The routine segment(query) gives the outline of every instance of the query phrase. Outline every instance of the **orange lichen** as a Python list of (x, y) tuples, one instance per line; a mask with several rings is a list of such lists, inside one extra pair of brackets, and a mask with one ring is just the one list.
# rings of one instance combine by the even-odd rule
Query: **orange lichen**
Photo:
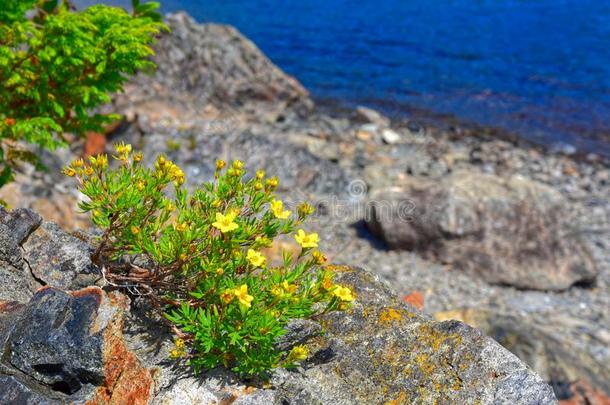
[[(148, 404), (151, 396), (154, 381), (151, 371), (143, 366), (135, 355), (127, 347), (123, 337), (124, 320), (120, 310), (108, 324), (104, 331), (103, 359), (105, 380), (103, 385), (96, 390), (91, 399), (87, 401), (85, 405), (119, 404), (142, 405)], [(122, 308), (126, 301), (123, 296), (110, 294), (107, 299), (113, 306)]]
[(400, 391), (400, 392), (396, 398), (385, 402), (385, 405), (401, 405), (406, 403), (407, 401), (407, 395), (404, 391)]
[(379, 322), (383, 324), (389, 324), (401, 321), (402, 317), (401, 313), (397, 310), (393, 308), (388, 308), (384, 310), (380, 314), (379, 318)]

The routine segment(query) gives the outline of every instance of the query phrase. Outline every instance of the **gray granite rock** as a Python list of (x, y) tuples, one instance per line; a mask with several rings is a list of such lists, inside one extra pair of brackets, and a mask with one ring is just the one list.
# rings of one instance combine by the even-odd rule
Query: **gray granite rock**
[(4, 354), (0, 360), (0, 382), (0, 403), (22, 404), (71, 403), (105, 404), (110, 403), (145, 404), (150, 396), (153, 383), (150, 371), (142, 367), (136, 357), (127, 349), (122, 337), (123, 315), (127, 307), (127, 298), (117, 293), (107, 294), (97, 287), (68, 292), (48, 287), (37, 292), (28, 304), (5, 303), (0, 305), (0, 351)]
[[(202, 401), (216, 402), (231, 401), (241, 404), (379, 404), (387, 402), (429, 404), (479, 403), (484, 404), (555, 404), (556, 400), (550, 387), (519, 359), (490, 338), (483, 335), (477, 330), (457, 321), (436, 322), (424, 317), (408, 306), (399, 302), (390, 288), (369, 272), (349, 267), (335, 267), (339, 283), (352, 287), (358, 297), (353, 309), (347, 313), (333, 313), (323, 316), (319, 321), (325, 333), (320, 334), (308, 324), (300, 323), (291, 326), (292, 341), (306, 343), (311, 355), (298, 371), (276, 370), (268, 384), (250, 386), (226, 371), (216, 370), (197, 377), (187, 371), (170, 367), (166, 360), (170, 346), (167, 333), (151, 327), (151, 320), (136, 312), (130, 315), (130, 326), (125, 334), (129, 345), (148, 367), (158, 367), (160, 387), (153, 400), (154, 404), (196, 404)], [(153, 351), (149, 342), (158, 342)]]
[[(241, 107), (250, 103), (264, 103), (277, 105), (293, 105), (307, 110), (313, 107), (308, 92), (300, 83), (279, 69), (248, 39), (231, 26), (216, 24), (199, 24), (185, 13), (167, 14), (166, 21), (172, 33), (163, 35), (155, 47), (157, 70), (152, 76), (138, 75), (129, 88), (129, 103), (146, 102), (153, 98), (157, 101), (163, 100), (171, 103), (176, 101), (201, 106), (211, 103), (228, 107)], [(121, 104), (124, 100), (119, 96), (116, 103)]]
[(23, 245), (24, 252), (23, 257), (27, 262), (34, 276), (41, 282), (47, 285), (63, 289), (76, 289), (91, 285), (100, 277), (99, 269), (91, 261), (90, 256), (94, 251), (86, 242), (64, 231), (52, 222), (46, 222), (35, 231)]
[(565, 200), (557, 191), (545, 185), (517, 176), (504, 178), (474, 171), (457, 171), (439, 181), (411, 178), (398, 187), (377, 190), (371, 194), (366, 222), (370, 230), (385, 240), (391, 248), (395, 248), (428, 252), (457, 267), (481, 277), (491, 283), (543, 290), (563, 290), (576, 283), (592, 283), (598, 272), (598, 267), (577, 227)]

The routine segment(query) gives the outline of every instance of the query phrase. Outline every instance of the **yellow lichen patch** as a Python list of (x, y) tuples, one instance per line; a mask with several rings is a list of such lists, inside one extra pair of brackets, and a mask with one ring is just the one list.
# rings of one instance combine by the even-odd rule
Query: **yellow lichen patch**
[(326, 265), (328, 266), (324, 266), (324, 269), (329, 271), (336, 272), (343, 272), (341, 273), (353, 272), (354, 270), (352, 267), (344, 265)]
[(459, 364), (453, 364), (451, 349), (459, 347), (462, 343), (462, 337), (456, 333), (447, 333), (436, 329), (430, 324), (423, 324), (418, 329), (416, 343), (415, 354), (412, 358), (414, 367), (404, 371), (412, 378), (418, 376), (423, 384), (418, 390), (419, 400), (429, 402), (443, 397), (447, 397), (450, 391), (459, 391), (462, 387), (462, 381), (458, 370), (462, 370), (462, 362), (472, 361), (471, 357), (460, 356)]
[(396, 323), (400, 322), (403, 318), (400, 312), (397, 310), (393, 308), (387, 308), (381, 312), (379, 316), (379, 322), (385, 325)]
[(404, 391), (400, 391), (400, 392), (396, 398), (385, 402), (385, 405), (401, 405), (406, 403), (407, 401), (407, 395)]

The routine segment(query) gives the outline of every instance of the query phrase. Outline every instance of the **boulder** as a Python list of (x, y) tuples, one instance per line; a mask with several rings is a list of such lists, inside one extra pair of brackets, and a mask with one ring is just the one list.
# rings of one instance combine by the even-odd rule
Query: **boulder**
[[(291, 344), (304, 343), (309, 347), (310, 358), (296, 371), (276, 370), (267, 384), (251, 386), (224, 370), (216, 370), (197, 377), (182, 369), (168, 367), (165, 362), (170, 347), (168, 334), (138, 314), (132, 314), (131, 325), (125, 338), (148, 367), (158, 367), (160, 389), (153, 400), (153, 404), (197, 404), (203, 402), (245, 404), (358, 404), (401, 403), (442, 404), (461, 403), (556, 404), (552, 389), (512, 354), (477, 330), (457, 321), (441, 322), (431, 321), (397, 299), (392, 291), (371, 272), (355, 268), (335, 266), (339, 283), (350, 286), (358, 296), (353, 309), (347, 313), (338, 312), (324, 315), (317, 324), (301, 321), (289, 326), (289, 333), (286, 338)], [(149, 342), (164, 342), (155, 345), (156, 350), (151, 350)], [(320, 324), (325, 332), (320, 335)]]
[(21, 245), (40, 224), (42, 220), (40, 216), (31, 210), (25, 209), (17, 209), (10, 212), (6, 211), (3, 207), (0, 207), (0, 279), (2, 282), (0, 285), (0, 300), (23, 302), (27, 302), (31, 297), (34, 290), (41, 286), (32, 275), (27, 264), (24, 260)]
[[(607, 349), (610, 344), (610, 331), (605, 327), (566, 315), (560, 316), (546, 316), (542, 319), (515, 313), (508, 313), (494, 309), (464, 308), (459, 310), (454, 310), (436, 313), (434, 317), (438, 320), (457, 319), (479, 329), (497, 341), (525, 362), (533, 367), (535, 371), (551, 385), (560, 399), (571, 399), (581, 387), (588, 387), (583, 395), (594, 397), (601, 396), (610, 397), (610, 369), (606, 366), (610, 361), (610, 354)], [(564, 328), (556, 328), (560, 324)]]
[[(330, 270), (337, 274), (337, 283), (351, 287), (357, 298), (351, 311), (325, 314), (315, 321), (294, 322), (278, 345), (285, 348), (298, 343), (308, 345), (310, 356), (298, 370), (276, 370), (268, 383), (260, 385), (239, 379), (227, 370), (219, 369), (195, 376), (186, 364), (169, 361), (173, 335), (156, 316), (152, 316), (143, 298), (136, 301), (130, 311), (128, 299), (118, 292), (107, 293), (95, 286), (71, 292), (52, 287), (38, 289), (27, 304), (0, 301), (0, 385), (0, 403), (47, 404), (61, 403), (196, 404), (202, 403), (269, 404), (301, 403), (308, 404), (401, 403), (461, 403), (556, 404), (552, 389), (526, 365), (492, 339), (459, 321), (436, 322), (425, 317), (397, 298), (393, 291), (376, 276), (365, 270), (343, 266), (331, 266)], [(59, 234), (54, 238), (42, 237), (59, 230), (49, 225), (43, 225), (41, 233), (33, 244), (52, 261), (54, 256), (64, 257), (65, 251), (53, 255), (53, 250), (60, 250), (59, 239), (71, 245), (71, 256), (87, 256), (91, 248)]]
[(209, 104), (224, 107), (240, 108), (247, 104), (258, 103), (293, 106), (309, 110), (313, 105), (307, 90), (296, 80), (283, 72), (276, 66), (248, 39), (231, 26), (216, 24), (199, 24), (185, 13), (167, 14), (166, 21), (170, 29), (170, 33), (164, 34), (155, 46), (155, 62), (158, 68), (151, 77), (140, 73), (129, 85), (125, 97), (118, 95), (116, 99), (119, 107), (125, 103), (144, 103), (151, 100), (164, 101), (170, 106), (175, 102), (205, 106)]
[(136, 357), (128, 350), (122, 337), (124, 311), (129, 303), (124, 296), (118, 293), (107, 294), (95, 286), (72, 292), (65, 292), (54, 288), (46, 287), (37, 292), (27, 305), (12, 306), (10, 310), (0, 308), (0, 348), (4, 354), (0, 362), (0, 381), (5, 382), (0, 387), (0, 403), (38, 404), (71, 403), (103, 404), (112, 403), (146, 404), (150, 396), (153, 382), (150, 371), (142, 367)]
[(506, 178), (469, 171), (458, 171), (438, 181), (410, 178), (399, 187), (379, 189), (372, 192), (365, 220), (373, 233), (384, 239), (391, 248), (423, 251), (442, 259), (456, 267), (477, 275), (491, 283), (515, 286), (519, 288), (547, 290), (563, 290), (576, 283), (591, 283), (597, 275), (597, 266), (578, 230), (576, 221), (572, 221), (568, 204), (557, 191), (545, 185), (517, 176)]
[(76, 289), (93, 284), (101, 277), (99, 270), (91, 261), (90, 257), (94, 250), (86, 242), (71, 234), (65, 232), (54, 223), (46, 222), (37, 229), (23, 245), (24, 252), (23, 256), (28, 263), (32, 273), (38, 281), (44, 284), (62, 289)]

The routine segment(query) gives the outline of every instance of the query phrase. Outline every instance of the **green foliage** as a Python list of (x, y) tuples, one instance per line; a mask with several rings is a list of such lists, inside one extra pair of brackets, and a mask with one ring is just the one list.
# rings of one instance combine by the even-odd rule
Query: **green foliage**
[[(67, 143), (63, 133), (83, 134), (89, 131), (100, 131), (104, 125), (116, 119), (114, 115), (93, 114), (91, 110), (110, 101), (110, 93), (120, 91), (128, 78), (139, 70), (151, 70), (155, 65), (148, 59), (153, 52), (150, 46), (161, 29), (165, 29), (156, 10), (158, 3), (138, 4), (132, 15), (121, 8), (97, 5), (78, 12), (70, 9), (68, 2), (55, 0), (0, 0), (0, 137), (2, 152), (0, 156), (0, 173), (0, 187), (12, 178), (12, 170), (21, 160), (24, 150), (20, 143), (24, 142), (52, 150)], [(36, 157), (31, 154), (26, 162)]]
[(186, 359), (197, 370), (210, 369), (223, 365), (243, 375), (261, 374), (277, 366), (290, 367), (307, 357), (306, 347), (297, 346), (288, 354), (276, 351), (275, 344), (290, 319), (309, 318), (327, 311), (347, 308), (354, 297), (349, 288), (334, 284), (332, 269), (322, 266), (326, 258), (317, 250), (319, 235), (299, 229), (293, 237), (300, 247), (298, 254), (283, 253), (283, 260), (272, 266), (264, 253), (278, 236), (294, 233), (313, 210), (309, 204), (300, 204), (294, 214), (273, 193), (278, 184), (277, 177), (266, 178), (262, 170), (247, 178), (242, 162), (234, 161), (227, 169), (224, 161), (218, 161), (215, 179), (190, 193), (182, 186), (185, 180), (184, 171), (161, 155), (153, 168), (142, 166), (142, 154), (132, 153), (131, 145), (117, 145), (115, 158), (121, 164), (117, 170), (109, 170), (106, 155), (91, 158), (89, 165), (79, 159), (63, 170), (65, 174), (79, 178), (81, 192), (89, 198), (80, 205), (104, 231), (100, 244), (92, 259), (106, 270), (106, 279), (115, 285), (127, 285), (152, 299), (154, 304), (162, 309), (179, 336), (171, 357)]

